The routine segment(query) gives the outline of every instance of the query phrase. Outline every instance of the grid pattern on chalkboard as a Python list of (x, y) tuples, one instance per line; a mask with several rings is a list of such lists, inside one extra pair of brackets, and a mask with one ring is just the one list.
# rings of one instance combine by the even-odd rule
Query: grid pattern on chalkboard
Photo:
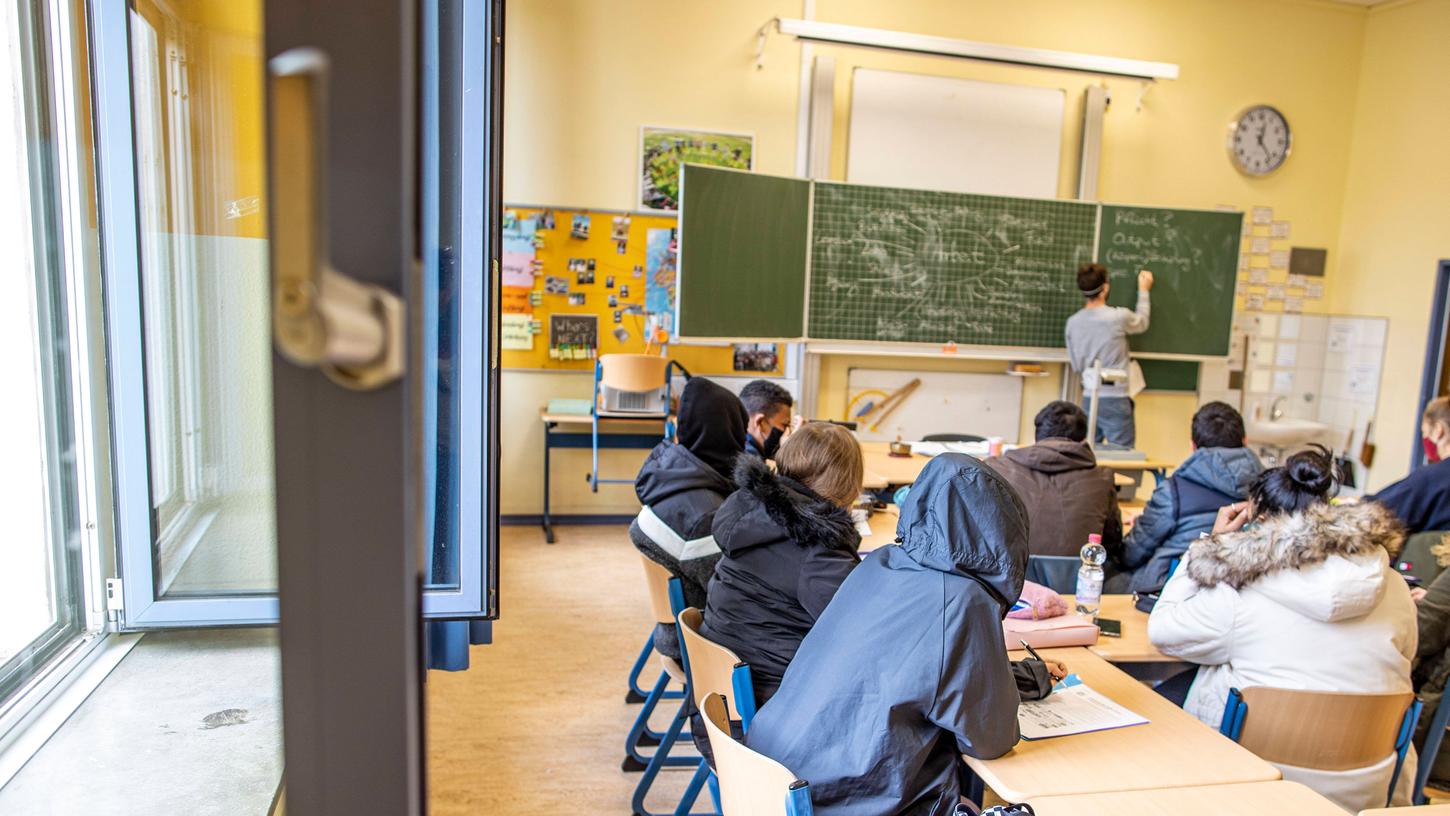
[(1009, 346), (1062, 347), (1064, 321), (1083, 303), (1073, 277), (1077, 265), (1091, 259), (1096, 225), (1096, 204), (818, 183), (815, 190), (808, 336), (815, 339), (979, 344)]

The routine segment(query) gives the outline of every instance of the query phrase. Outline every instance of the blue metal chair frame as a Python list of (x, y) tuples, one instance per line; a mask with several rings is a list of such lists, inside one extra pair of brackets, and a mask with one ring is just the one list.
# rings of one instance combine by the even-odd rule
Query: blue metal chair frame
[[(628, 677), (628, 688), (625, 700), (626, 704), (643, 703), (649, 693), (638, 685), (640, 676), (653, 652), (653, 627), (652, 627), (635, 662)], [(684, 695), (682, 691), (666, 691), (661, 699), (668, 700), (682, 699)]]
[[(603, 479), (599, 477), (600, 425), (599, 407), (600, 389), (602, 382), (602, 361), (596, 357), (596, 364), (594, 368), (593, 398), (591, 406), (591, 472), (589, 478), (591, 491), (597, 493), (599, 484), (634, 484), (635, 478), (622, 478)], [(662, 439), (671, 439), (674, 435), (674, 426), (670, 409), (672, 402), (672, 373), (679, 366), (671, 360), (666, 366), (665, 387), (665, 411), (658, 414), (643, 413), (636, 415), (632, 414), (622, 417), (605, 417), (612, 418), (662, 420), (664, 427)]]
[(802, 780), (797, 780), (788, 789), (785, 802), (786, 808), (786, 816), (813, 816), (813, 810), (808, 783)]
[[(687, 677), (687, 686), (669, 727), (660, 738), (659, 745), (650, 757), (636, 786), (631, 803), (634, 816), (663, 816), (647, 809), (645, 799), (660, 770), (665, 767), (695, 767), (708, 766), (703, 758), (692, 756), (669, 756), (669, 752), (683, 734), (690, 734), (684, 729), (688, 721), (688, 703), (691, 698), (688, 683), (688, 661), (681, 638), (682, 663)], [(642, 731), (646, 729), (648, 716), (661, 699), (669, 679), (668, 673), (663, 671), (648, 697), (627, 738), (626, 749), (630, 755), (625, 761), (627, 771), (630, 759), (639, 757), (635, 747)], [(717, 790), (711, 785), (716, 801), (715, 812), (692, 814), (689, 810), (698, 795), (698, 787), (692, 783), (673, 812), (677, 816), (720, 816)], [(671, 578), (669, 585), (670, 607), (676, 618), (685, 607), (682, 585), (678, 578)]]
[(1442, 744), (1447, 727), (1450, 727), (1450, 699), (1443, 697), (1430, 722), (1423, 749), (1420, 756), (1412, 794), (1412, 802), (1416, 805), (1428, 804), (1428, 798), (1424, 791)]
[[(1396, 762), (1386, 795), (1386, 807), (1389, 806), (1421, 713), (1423, 705), (1419, 699), (1414, 699), (1403, 716), (1394, 747)], [(1238, 688), (1231, 688), (1220, 724), (1220, 733), (1237, 743), (1240, 739), (1248, 709), (1247, 704)], [(1414, 796), (1421, 796), (1422, 774), (1417, 773)], [(1443, 719), (1437, 710), (1436, 720), (1441, 720), (1441, 734), (1444, 730)]]
[[(732, 696), (731, 701), (740, 717), (742, 732), (747, 732), (757, 711), (751, 671), (748, 664), (740, 662), (733, 667), (731, 675)], [(675, 816), (686, 816), (698, 797), (701, 787), (708, 783), (713, 799), (717, 814), (722, 814), (717, 777), (707, 761), (702, 758), (689, 785), (683, 795)], [(683, 635), (680, 639), (683, 662), (689, 683), (693, 685), (688, 652)], [(796, 811), (791, 803), (793, 795), (787, 797), (787, 813), (801, 812), (807, 814), (811, 813), (808, 789), (805, 794), (806, 811)], [(677, 625), (682, 626), (678, 621), (679, 613), (676, 612)], [(806, 785), (798, 780), (798, 785)]]
[[(665, 735), (649, 728), (649, 720), (660, 702), (666, 700), (684, 700), (688, 690), (668, 691), (669, 674), (662, 669), (654, 686), (642, 695), (642, 707), (626, 736), (626, 756), (621, 765), (621, 770), (625, 772), (638, 772), (646, 770), (653, 756), (642, 753), (639, 748), (660, 745)], [(653, 650), (652, 626), (651, 632), (630, 676), (631, 693), (637, 688), (635, 682)], [(684, 609), (683, 588), (678, 578), (671, 578), (669, 592), (672, 612)], [(669, 766), (683, 766), (691, 764), (690, 758), (675, 758), (664, 763)]]

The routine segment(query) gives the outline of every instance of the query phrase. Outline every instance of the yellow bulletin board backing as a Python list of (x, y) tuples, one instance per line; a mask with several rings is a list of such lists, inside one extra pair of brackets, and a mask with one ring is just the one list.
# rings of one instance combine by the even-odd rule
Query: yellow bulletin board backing
[[(532, 336), (531, 350), (503, 348), (501, 360), (503, 368), (591, 371), (594, 358), (557, 359), (550, 356), (550, 316), (555, 315), (595, 315), (598, 320), (598, 354), (645, 352), (648, 317), (642, 313), (646, 305), (647, 280), (651, 267), (646, 256), (650, 230), (675, 230), (679, 221), (672, 215), (576, 208), (506, 205), (504, 283), (520, 282), (521, 258), (510, 255), (509, 236), (519, 234), (508, 227), (514, 220), (534, 222), (532, 286), (503, 286), (502, 308), (506, 314), (529, 314), (540, 331)], [(775, 367), (766, 371), (736, 370), (734, 345), (690, 345), (669, 342), (666, 354), (694, 374), (782, 376), (784, 347), (775, 343)], [(576, 237), (576, 215), (588, 218), (587, 237)], [(615, 237), (620, 226), (625, 237), (622, 253)], [(570, 305), (570, 295), (583, 295), (584, 304)], [(562, 283), (567, 285), (567, 292), (545, 291)], [(616, 225), (616, 217), (628, 217), (628, 226)], [(621, 341), (615, 329), (623, 329), (628, 336)], [(648, 350), (657, 354), (661, 347), (655, 342)], [(593, 260), (592, 282), (587, 263)], [(620, 312), (620, 322), (615, 322), (615, 312)], [(512, 248), (520, 248), (516, 237)]]

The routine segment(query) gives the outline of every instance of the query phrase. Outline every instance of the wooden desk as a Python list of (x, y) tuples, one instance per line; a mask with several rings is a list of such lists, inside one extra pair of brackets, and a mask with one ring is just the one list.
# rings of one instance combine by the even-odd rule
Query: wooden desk
[(1012, 751), (996, 760), (965, 758), (966, 763), (1002, 798), (1011, 802), (1032, 801), (1041, 797), (1271, 781), (1282, 778), (1278, 769), (1221, 735), (1102, 658), (1080, 648), (1040, 650), (1046, 656), (1062, 660), (1090, 687), (1151, 721), (1145, 725), (1037, 741), (1020, 741)]
[(1416, 807), (1403, 807), (1366, 810), (1360, 812), (1358, 816), (1450, 816), (1450, 805), (1425, 805)]
[(1145, 460), (1127, 460), (1099, 459), (1098, 464), (1119, 472), (1145, 471), (1153, 473), (1157, 484), (1166, 480), (1168, 471), (1176, 467), (1178, 463), (1149, 458)]
[(869, 536), (863, 537), (859, 551), (863, 557), (868, 553), (883, 546), (894, 544), (899, 516), (899, 512), (895, 506), (891, 506), (884, 510), (872, 513), (867, 521), (873, 533)]
[[(548, 544), (556, 541), (550, 512), (550, 451), (555, 448), (592, 449), (592, 417), (587, 414), (551, 414), (541, 410), (540, 418), (544, 427), (543, 493), (541, 522)], [(613, 414), (601, 414), (601, 428), (609, 428), (611, 432), (599, 434), (600, 449), (651, 449), (663, 439), (664, 420), (658, 417), (636, 417)], [(559, 430), (560, 426), (570, 426), (570, 430)], [(622, 433), (612, 432), (620, 429), (628, 429)]]
[[(1096, 644), (1087, 648), (1096, 655), (1113, 663), (1130, 662), (1179, 662), (1178, 659), (1162, 654), (1150, 642), (1148, 636), (1148, 614), (1135, 609), (1132, 594), (1118, 594), (1102, 596), (1099, 613), (1100, 617), (1121, 621), (1122, 638), (1100, 637)], [(1074, 596), (1065, 596), (1071, 609), (1075, 604)]]
[[(1118, 816), (1125, 814), (1148, 816), (1217, 816), (1234, 813), (1289, 814), (1296, 816), (1345, 816), (1345, 812), (1329, 800), (1300, 784), (1284, 781), (1105, 793), (1089, 795), (1033, 798), (1030, 802), (1037, 816)], [(1371, 812), (1394, 814), (1414, 813), (1410, 808)], [(1450, 807), (1441, 812), (1450, 813)]]
[(890, 482), (883, 476), (873, 471), (869, 468), (865, 468), (863, 475), (863, 490), (881, 490), (890, 486)]
[(904, 485), (913, 483), (931, 458), (916, 454), (905, 457), (890, 456), (887, 442), (861, 442), (865, 471), (885, 481), (886, 485)]
[[(917, 454), (906, 457), (891, 456), (887, 442), (862, 442), (866, 489), (881, 489), (891, 485), (908, 485), (913, 483), (932, 458)], [(1116, 471), (1153, 470), (1161, 465), (1156, 462), (1112, 463), (1102, 462)], [(1120, 487), (1134, 484), (1136, 480), (1122, 472), (1115, 472), (1115, 484)], [(1132, 465), (1132, 467), (1123, 467), (1119, 465)]]

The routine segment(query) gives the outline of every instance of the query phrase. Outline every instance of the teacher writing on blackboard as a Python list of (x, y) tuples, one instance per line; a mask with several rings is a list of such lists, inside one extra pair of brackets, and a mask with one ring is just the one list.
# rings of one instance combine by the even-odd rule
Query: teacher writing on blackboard
[(1133, 402), (1129, 395), (1127, 379), (1111, 383), (1098, 383), (1093, 373), (1094, 364), (1100, 364), (1103, 369), (1128, 370), (1130, 363), (1128, 336), (1148, 331), (1150, 321), (1150, 292), (1154, 279), (1151, 271), (1141, 270), (1138, 276), (1138, 295), (1135, 309), (1107, 306), (1109, 287), (1107, 269), (1097, 262), (1080, 265), (1077, 274), (1077, 286), (1087, 300), (1085, 306), (1069, 318), (1066, 324), (1066, 343), (1071, 367), (1081, 375), (1085, 409), (1095, 391), (1098, 398), (1098, 421), (1095, 441), (1132, 449), (1135, 445), (1136, 437)]

